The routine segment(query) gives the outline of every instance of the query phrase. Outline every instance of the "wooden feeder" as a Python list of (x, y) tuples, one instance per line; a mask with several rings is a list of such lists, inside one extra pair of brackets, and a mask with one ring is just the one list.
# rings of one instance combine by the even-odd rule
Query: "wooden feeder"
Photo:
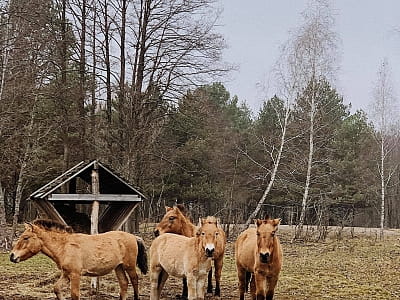
[[(134, 210), (145, 198), (145, 196), (99, 161), (95, 160), (89, 163), (81, 162), (42, 187), (30, 195), (30, 198), (38, 209), (40, 215), (60, 222), (67, 225), (68, 220), (65, 220), (65, 207), (71, 210), (74, 217), (82, 220), (86, 217), (88, 222), (90, 222), (90, 232), (92, 234), (114, 230), (118, 230), (127, 220)], [(76, 204), (84, 204), (91, 205), (91, 212), (90, 221), (87, 215), (73, 211)], [(99, 211), (100, 204), (106, 206), (99, 216)], [(85, 187), (83, 193), (81, 187), (78, 193), (77, 180), (79, 180), (78, 185)]]

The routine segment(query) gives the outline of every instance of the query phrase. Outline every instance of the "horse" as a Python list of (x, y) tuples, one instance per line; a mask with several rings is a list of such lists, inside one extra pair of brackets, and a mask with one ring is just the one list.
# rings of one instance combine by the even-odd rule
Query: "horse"
[[(267, 218), (263, 220), (257, 219), (255, 222), (256, 228), (249, 228), (242, 232), (238, 237), (235, 243), (235, 258), (239, 284), (239, 292), (240, 300), (244, 300), (244, 295), (247, 290), (248, 283), (251, 275), (250, 291), (253, 300), (272, 300), (274, 295), (274, 290), (276, 286), (281, 268), (283, 255), (280, 243), (276, 233), (281, 220), (279, 219), (271, 219)], [(268, 288), (265, 287), (267, 282)]]
[(162, 288), (170, 275), (182, 278), (187, 278), (188, 296), (188, 300), (193, 300), (204, 299), (205, 293), (207, 275), (211, 268), (211, 261), (216, 254), (215, 250), (217, 246), (218, 242), (217, 238), (220, 233), (219, 229), (215, 223), (206, 222), (206, 219), (201, 219), (201, 223), (196, 232), (195, 237), (190, 237), (169, 233), (162, 234), (153, 240), (150, 249), (150, 281), (151, 285), (150, 300), (159, 300)]
[(95, 235), (76, 233), (70, 227), (51, 220), (39, 219), (25, 225), (25, 230), (21, 235), (12, 250), (10, 256), (11, 262), (16, 263), (26, 260), (41, 252), (53, 260), (61, 271), (61, 276), (54, 286), (54, 292), (58, 300), (64, 300), (63, 287), (70, 282), (71, 300), (80, 300), (80, 276), (101, 276), (109, 273), (114, 269), (120, 286), (120, 300), (127, 300), (128, 281), (127, 273), (133, 286), (135, 300), (139, 300), (138, 285), (138, 277), (136, 269), (136, 264), (144, 275), (148, 270), (146, 249), (142, 239), (126, 232), (118, 231), (112, 231)]
[[(179, 204), (177, 206), (171, 207), (166, 206), (166, 212), (154, 231), (155, 236), (165, 233), (173, 233), (186, 236), (187, 237), (194, 237), (197, 229), (196, 227), (185, 214), (185, 210), (183, 205)], [(225, 233), (220, 226), (216, 218), (212, 217), (208, 217), (207, 222), (216, 223), (219, 231), (219, 233), (217, 238), (218, 242), (215, 250), (214, 263), (215, 286), (214, 296), (220, 297), (220, 282), (226, 243), (226, 237)], [(212, 273), (212, 268), (208, 275), (207, 293), (213, 294)], [(182, 298), (186, 299), (187, 293), (186, 281), (184, 278), (183, 285)]]

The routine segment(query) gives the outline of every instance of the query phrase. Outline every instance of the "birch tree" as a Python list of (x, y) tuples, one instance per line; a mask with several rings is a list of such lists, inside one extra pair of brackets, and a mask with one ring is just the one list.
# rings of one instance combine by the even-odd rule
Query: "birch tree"
[(317, 112), (317, 99), (316, 98), (320, 85), (316, 83), (321, 80), (333, 80), (335, 72), (337, 67), (336, 62), (338, 58), (337, 51), (338, 38), (336, 32), (333, 30), (335, 21), (330, 7), (328, 1), (324, 0), (318, 0), (311, 2), (310, 7), (303, 14), (304, 23), (294, 32), (292, 46), (293, 51), (292, 62), (299, 70), (296, 74), (297, 78), (296, 83), (298, 92), (307, 90), (306, 99), (309, 107), (308, 126), (307, 132), (308, 138), (308, 153), (306, 173), (304, 188), (301, 204), (301, 212), (298, 224), (299, 234), (301, 232), (305, 219), (307, 205), (309, 198), (310, 187), (312, 183), (312, 171), (313, 171), (315, 148), (315, 120)]
[(387, 187), (399, 164), (389, 165), (390, 156), (396, 146), (397, 146), (398, 130), (395, 125), (399, 121), (395, 117), (397, 111), (396, 106), (396, 101), (391, 80), (390, 69), (387, 61), (385, 58), (380, 67), (377, 76), (377, 82), (373, 91), (373, 116), (375, 121), (376, 131), (375, 138), (380, 148), (378, 168), (378, 172), (380, 181), (380, 233), (382, 239), (384, 232), (386, 212), (385, 212)]

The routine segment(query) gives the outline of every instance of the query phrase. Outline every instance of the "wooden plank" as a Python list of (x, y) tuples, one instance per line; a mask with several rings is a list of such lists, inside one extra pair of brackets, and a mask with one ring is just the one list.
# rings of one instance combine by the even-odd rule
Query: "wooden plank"
[(53, 194), (49, 196), (49, 201), (74, 201), (91, 202), (95, 201), (104, 202), (140, 202), (142, 201), (140, 197), (136, 195), (116, 194)]
[(41, 216), (42, 217), (46, 217), (59, 222), (65, 225), (68, 225), (58, 212), (50, 202), (45, 199), (40, 199), (42, 200), (33, 200), (35, 205), (38, 209)]
[[(98, 165), (96, 160), (91, 175), (92, 196), (94, 196), (94, 200), (92, 204), (91, 217), (91, 235), (98, 234), (99, 214), (99, 201), (97, 201), (99, 194), (100, 189), (99, 184), (99, 178)], [(100, 283), (99, 281), (99, 277), (91, 278), (91, 284), (90, 299), (96, 299), (99, 291), (99, 287)]]
[(110, 204), (103, 213), (100, 218), (100, 226), (101, 232), (104, 232), (114, 230), (120, 230), (121, 226), (126, 222), (136, 207), (140, 203), (129, 202), (124, 203), (119, 203), (118, 205)]

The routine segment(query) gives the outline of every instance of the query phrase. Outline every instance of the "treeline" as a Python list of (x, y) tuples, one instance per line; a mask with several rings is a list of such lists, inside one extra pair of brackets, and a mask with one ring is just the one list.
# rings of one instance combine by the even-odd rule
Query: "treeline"
[[(320, 74), (307, 79), (307, 83), (299, 88), (289, 102), (280, 94), (265, 101), (260, 111), (253, 115), (248, 107), (218, 83), (233, 67), (222, 61), (223, 38), (216, 30), (218, 12), (212, 0), (177, 1), (133, 0), (78, 1), (72, 0), (0, 0), (0, 178), (1, 222), (23, 220), (27, 205), (26, 199), (31, 192), (82, 160), (100, 159), (142, 190), (148, 197), (141, 210), (141, 217), (153, 221), (163, 214), (165, 205), (184, 202), (195, 215), (218, 215), (225, 222), (245, 222), (259, 205), (258, 217), (267, 214), (283, 218), (285, 223), (296, 223), (301, 220), (308, 224), (332, 224), (378, 226), (381, 209), (381, 184), (378, 166), (381, 162), (379, 134), (362, 111), (352, 113), (328, 78)], [(385, 190), (385, 226), (398, 227), (400, 206), (397, 200), (400, 175), (395, 167), (399, 154), (397, 146), (386, 152), (384, 163), (393, 171), (387, 179)], [(395, 142), (395, 136), (388, 134), (388, 139)]]

